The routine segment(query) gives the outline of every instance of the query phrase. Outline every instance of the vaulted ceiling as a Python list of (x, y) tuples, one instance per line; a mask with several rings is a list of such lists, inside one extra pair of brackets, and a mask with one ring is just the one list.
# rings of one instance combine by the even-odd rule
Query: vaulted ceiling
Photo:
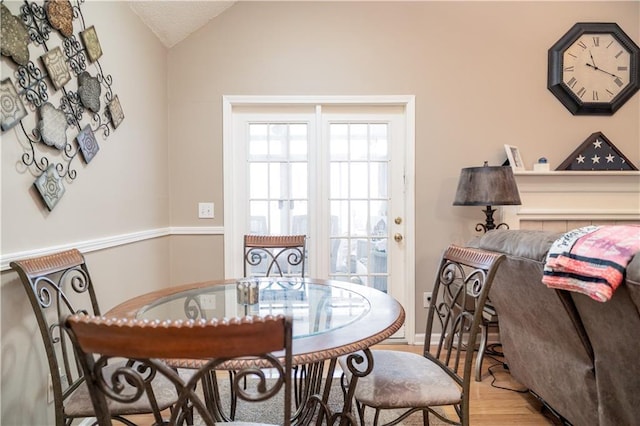
[(233, 5), (235, 1), (212, 0), (196, 1), (155, 0), (149, 1), (130, 1), (129, 6), (156, 35), (166, 47), (170, 48), (181, 41), (204, 25), (212, 19)]

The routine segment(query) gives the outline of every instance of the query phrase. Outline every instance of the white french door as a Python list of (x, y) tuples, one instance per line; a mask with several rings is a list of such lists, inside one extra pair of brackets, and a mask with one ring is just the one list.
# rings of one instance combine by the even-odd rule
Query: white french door
[[(414, 293), (413, 228), (413, 131), (412, 127), (413, 98), (392, 102), (377, 102), (369, 98), (360, 103), (345, 103), (325, 98), (320, 102), (297, 98), (284, 104), (277, 99), (258, 97), (249, 101), (244, 98), (225, 98), (224, 110), (225, 218), (225, 275), (231, 279), (242, 273), (242, 236), (248, 233), (281, 235), (292, 234), (307, 234), (307, 276), (347, 281), (376, 288), (393, 296), (404, 306), (408, 318), (413, 318)], [(405, 330), (413, 331), (412, 321), (393, 337), (404, 338)]]

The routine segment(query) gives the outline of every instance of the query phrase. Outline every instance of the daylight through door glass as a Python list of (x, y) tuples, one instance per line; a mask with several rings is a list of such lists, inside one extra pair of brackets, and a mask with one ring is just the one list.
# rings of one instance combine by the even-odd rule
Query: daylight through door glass
[(330, 211), (330, 278), (360, 283), (386, 292), (388, 275), (388, 214), (389, 196), (388, 192), (389, 144), (389, 129), (387, 123), (330, 123), (329, 128), (329, 175), (330, 187), (329, 191)]
[(307, 234), (308, 203), (308, 125), (304, 123), (249, 123), (248, 161), (249, 185), (249, 229), (251, 234), (272, 235)]

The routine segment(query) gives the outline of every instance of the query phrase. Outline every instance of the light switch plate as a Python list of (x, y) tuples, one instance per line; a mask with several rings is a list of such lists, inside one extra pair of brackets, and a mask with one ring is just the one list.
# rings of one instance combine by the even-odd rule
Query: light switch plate
[(198, 217), (201, 218), (214, 218), (214, 203), (212, 202), (200, 202), (198, 206)]

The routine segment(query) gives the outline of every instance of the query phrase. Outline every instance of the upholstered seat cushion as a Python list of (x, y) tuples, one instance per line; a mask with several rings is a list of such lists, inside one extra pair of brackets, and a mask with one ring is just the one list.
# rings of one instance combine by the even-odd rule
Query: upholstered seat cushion
[[(95, 415), (88, 389), (84, 381), (66, 400), (64, 409), (67, 416), (79, 418), (96, 416)], [(175, 386), (165, 377), (161, 375), (156, 375), (152, 382), (155, 397), (161, 411), (172, 406), (177, 399), (177, 394)], [(123, 415), (138, 414), (142, 412), (152, 413), (150, 402), (145, 394), (140, 399), (132, 403), (127, 404), (117, 402), (113, 400), (108, 400), (110, 411), (113, 415)], [(123, 367), (125, 362), (110, 364), (105, 370), (108, 378), (118, 367)]]
[[(355, 399), (368, 406), (384, 408), (400, 408), (422, 406), (433, 406), (455, 404), (461, 402), (461, 388), (448, 374), (437, 365), (421, 355), (407, 352), (383, 350), (373, 350), (374, 364), (373, 371), (368, 375), (358, 380), (355, 393)], [(342, 357), (339, 361), (347, 376), (347, 381), (351, 379), (346, 362), (346, 357)]]

